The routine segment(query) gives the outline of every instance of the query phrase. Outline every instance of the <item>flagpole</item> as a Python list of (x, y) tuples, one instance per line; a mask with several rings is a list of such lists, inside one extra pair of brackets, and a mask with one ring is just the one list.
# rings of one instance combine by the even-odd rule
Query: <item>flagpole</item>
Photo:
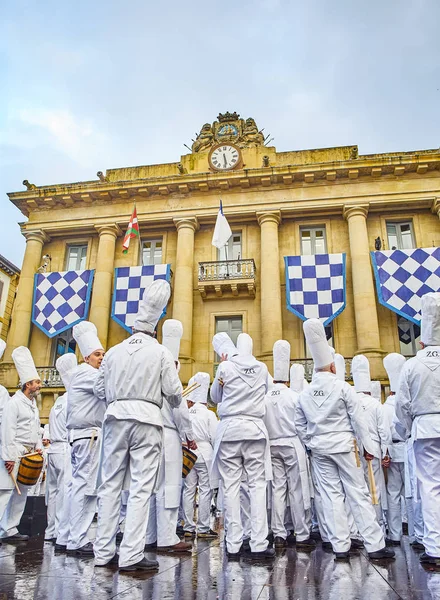
[[(138, 218), (139, 240), (139, 265), (142, 266), (143, 266), (143, 252), (141, 238), (140, 228), (139, 217), (136, 218)], [(134, 209), (136, 209), (136, 201), (134, 204)], [(136, 213), (137, 215), (137, 210)]]

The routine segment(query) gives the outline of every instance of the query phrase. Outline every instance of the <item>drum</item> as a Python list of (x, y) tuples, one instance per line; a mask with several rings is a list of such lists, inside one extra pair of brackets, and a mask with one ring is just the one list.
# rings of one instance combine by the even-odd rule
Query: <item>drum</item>
[(182, 477), (185, 478), (191, 470), (197, 460), (197, 455), (192, 451), (188, 448), (183, 446), (182, 449), (183, 454)]
[(33, 454), (25, 456), (22, 457), (20, 463), (17, 476), (17, 482), (23, 485), (32, 486), (36, 484), (39, 478), (43, 466), (44, 460), (42, 456), (38, 454)]

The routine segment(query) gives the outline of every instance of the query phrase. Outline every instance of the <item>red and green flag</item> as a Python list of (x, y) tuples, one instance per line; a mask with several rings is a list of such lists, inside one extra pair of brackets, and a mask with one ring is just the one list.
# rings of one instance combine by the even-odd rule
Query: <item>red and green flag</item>
[(122, 245), (124, 255), (127, 254), (130, 243), (131, 238), (139, 237), (140, 233), (139, 230), (139, 226), (137, 217), (136, 206), (134, 206), (133, 212), (129, 222), (127, 230)]

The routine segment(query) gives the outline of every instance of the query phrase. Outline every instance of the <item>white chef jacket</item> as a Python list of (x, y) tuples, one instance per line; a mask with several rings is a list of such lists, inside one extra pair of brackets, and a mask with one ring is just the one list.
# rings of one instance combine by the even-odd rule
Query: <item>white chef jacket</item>
[(371, 454), (376, 458), (381, 459), (388, 453), (392, 443), (390, 428), (386, 426), (382, 404), (373, 396), (359, 392), (357, 395), (362, 407), (364, 419), (367, 426), (370, 438), (373, 443)]
[(66, 393), (58, 397), (51, 410), (49, 416), (49, 432), (50, 445), (46, 452), (49, 454), (62, 454), (66, 451), (66, 447), (68, 442), (68, 436), (66, 424), (67, 399), (67, 393)]
[(389, 450), (390, 457), (393, 462), (405, 462), (406, 444), (404, 439), (396, 429), (395, 423), (396, 419), (395, 407), (396, 395), (389, 395), (382, 406), (385, 425), (391, 432), (392, 444)]
[(304, 445), (320, 454), (331, 454), (349, 452), (353, 450), (353, 442), (355, 435), (366, 451), (372, 453), (372, 445), (365, 422), (363, 418), (362, 409), (354, 388), (347, 383), (339, 380), (332, 372), (315, 372), (311, 383), (299, 396), (295, 412), (295, 424), (298, 435)]
[(270, 443), (271, 446), (285, 446), (294, 447), (295, 445), (292, 438), (297, 436), (294, 420), (295, 418), (295, 410), (298, 399), (298, 394), (290, 389), (283, 383), (275, 383), (265, 396), (266, 407), (266, 411), (264, 420), (268, 431)]
[(198, 402), (193, 405), (189, 410), (190, 417), (193, 431), (194, 439), (198, 446), (196, 451), (194, 451), (197, 455), (202, 457), (205, 463), (209, 463), (212, 459), (213, 449), (218, 422), (218, 421), (213, 411), (209, 410), (206, 404)]
[(8, 401), (4, 408), (1, 427), (1, 457), (3, 461), (17, 461), (19, 457), (27, 452), (26, 446), (41, 448), (40, 425), (39, 412), (35, 400), (31, 400), (19, 389)]
[(440, 346), (429, 346), (417, 352), (416, 356), (408, 360), (403, 366), (400, 378), (395, 407), (397, 417), (407, 437), (412, 434), (413, 440), (440, 437)]
[(101, 428), (105, 412), (106, 406), (93, 392), (95, 383), (98, 376), (99, 371), (87, 363), (83, 363), (75, 368), (68, 386), (67, 410), (66, 415), (66, 424), (69, 434), (71, 442), (81, 438), (93, 437), (96, 433), (96, 428)]
[[(4, 386), (0, 385), (0, 424), (1, 426), (3, 412), (5, 405), (8, 401), (10, 398), (9, 392), (8, 391)], [(1, 442), (1, 428), (0, 430), (0, 444)]]

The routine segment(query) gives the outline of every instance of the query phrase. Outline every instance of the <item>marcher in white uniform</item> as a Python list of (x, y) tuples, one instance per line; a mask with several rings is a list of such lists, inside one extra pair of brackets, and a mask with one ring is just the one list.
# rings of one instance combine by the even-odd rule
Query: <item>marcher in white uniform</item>
[(297, 435), (294, 422), (296, 405), (299, 395), (287, 387), (289, 379), (290, 351), (290, 344), (284, 340), (278, 340), (273, 346), (274, 374), (274, 386), (266, 395), (266, 413), (264, 419), (269, 436), (273, 475), (272, 484), (272, 501), (271, 526), (274, 537), (274, 546), (280, 548), (286, 546), (288, 534), (285, 525), (285, 514), (288, 506), (294, 528), (297, 548), (303, 550), (313, 550), (316, 546), (316, 542), (310, 538), (311, 523), (310, 512), (311, 505), (306, 453)]
[(265, 398), (268, 388), (268, 373), (266, 365), (256, 360), (251, 354), (252, 340), (247, 334), (240, 334), (247, 342), (249, 349), (239, 356), (234, 345), (226, 333), (219, 333), (214, 336), (213, 345), (222, 362), (219, 366), (211, 390), (211, 399), (218, 405), (218, 413), (220, 420), (217, 430), (213, 460), (213, 477), (220, 476), (223, 484), (225, 525), (227, 554), (231, 557), (239, 556), (244, 535), (240, 511), (240, 486), (242, 479), (246, 475), (250, 493), (252, 526), (250, 545), (250, 558), (273, 558), (275, 554), (274, 550), (268, 547), (268, 529), (266, 507), (266, 482), (272, 478), (268, 434), (264, 423), (265, 405)]
[(426, 552), (419, 557), (422, 563), (440, 566), (440, 396), (440, 293), (428, 293), (421, 298), (422, 319), (421, 324), (421, 342), (423, 347), (414, 358), (409, 359), (402, 368), (395, 406), (396, 414), (407, 437), (412, 434), (416, 473), (419, 482), (424, 524), (423, 544)]
[[(151, 499), (149, 516), (146, 534), (146, 549), (157, 548), (161, 552), (187, 552), (192, 549), (192, 545), (180, 540), (176, 532), (182, 489), (182, 443), (187, 444), (193, 450), (198, 448), (193, 439), (193, 433), (187, 404), (183, 400), (178, 407), (173, 408), (168, 402), (163, 402), (161, 410), (164, 428), (163, 437), (162, 457), (158, 474), (155, 492)], [(162, 330), (162, 345), (169, 350), (173, 358), (178, 374), (179, 362), (180, 341), (183, 334), (183, 327), (181, 321), (170, 319), (164, 322)]]
[[(9, 393), (6, 388), (2, 385), (0, 383), (0, 425), (1, 427), (2, 416), (4, 407), (10, 397)], [(0, 338), (0, 360), (2, 357), (6, 347), (6, 343), (2, 340)], [(0, 444), (1, 442), (1, 436), (0, 438)]]
[[(96, 539), (94, 545), (96, 566), (105, 566), (112, 563), (119, 563), (120, 570), (128, 571), (157, 569), (159, 563), (145, 559), (144, 554), (145, 538), (151, 496), (157, 479), (162, 447), (162, 423), (161, 407), (164, 400), (174, 408), (181, 403), (181, 385), (171, 353), (154, 338), (154, 331), (170, 296), (170, 285), (164, 280), (155, 280), (145, 291), (134, 324), (133, 335), (109, 350), (102, 364), (95, 386), (96, 396), (108, 405), (103, 426), (103, 448), (101, 464), (101, 484), (98, 491), (98, 522)], [(119, 562), (116, 552), (116, 537), (119, 523), (122, 491), (128, 488), (129, 492), (123, 538), (120, 547)], [(130, 477), (129, 487), (123, 482), (126, 477)]]
[[(368, 429), (370, 439), (373, 458), (372, 463), (378, 503), (375, 507), (378, 522), (385, 532), (384, 516), (383, 512), (384, 508), (383, 493), (385, 489), (384, 477), (382, 469), (382, 463), (386, 468), (390, 463), (389, 450), (392, 444), (390, 429), (386, 427), (384, 420), (384, 415), (382, 405), (371, 394), (371, 383), (369, 363), (367, 358), (363, 355), (356, 355), (352, 361), (352, 372), (354, 385), (358, 400), (362, 408), (364, 420)], [(362, 457), (365, 478), (368, 483), (368, 464), (366, 459)]]
[(314, 360), (315, 373), (312, 382), (308, 388), (300, 394), (295, 415), (295, 423), (298, 434), (304, 445), (311, 450), (312, 462), (316, 480), (320, 491), (329, 539), (337, 558), (348, 559), (351, 544), (349, 528), (344, 507), (345, 497), (348, 500), (357, 526), (371, 558), (388, 558), (394, 556), (394, 552), (386, 547), (382, 531), (378, 524), (368, 492), (361, 467), (357, 467), (354, 445), (355, 434), (359, 441), (361, 450), (371, 454), (371, 442), (364, 421), (360, 404), (352, 387), (345, 382), (338, 380), (332, 355), (326, 339), (324, 327), (318, 319), (308, 319), (303, 325), (306, 341)]
[(101, 440), (101, 429), (106, 407), (105, 403), (96, 397), (93, 390), (104, 353), (95, 325), (87, 321), (83, 321), (73, 327), (73, 336), (77, 343), (85, 362), (79, 365), (72, 374), (68, 389), (66, 421), (71, 449), (72, 475), (72, 483), (70, 513), (70, 532), (67, 547), (67, 553), (89, 556), (93, 556), (93, 546), (87, 536), (96, 511), (96, 489)]
[(290, 389), (298, 394), (299, 394), (309, 385), (307, 380), (305, 378), (305, 373), (304, 366), (300, 363), (293, 363), (290, 368), (290, 374), (289, 372), (290, 380)]
[(186, 397), (195, 441), (197, 445), (197, 460), (194, 466), (184, 480), (183, 498), (182, 498), (184, 518), (184, 530), (192, 537), (197, 529), (194, 520), (194, 509), (196, 490), (198, 491), (197, 538), (214, 539), (218, 537), (217, 533), (210, 529), (210, 509), (213, 491), (211, 486), (210, 475), (212, 460), (213, 448), (218, 421), (213, 411), (209, 410), (207, 406), (207, 397), (209, 392), (210, 378), (209, 373), (198, 372), (189, 380), (188, 385), (196, 384), (200, 386)]
[[(71, 488), (71, 459), (66, 424), (67, 400), (67, 392), (57, 397), (49, 415), (49, 427), (50, 445), (48, 449), (48, 459), (46, 485), (47, 525), (44, 539), (58, 543), (57, 551), (66, 550), (67, 537), (63, 545), (57, 539), (60, 533), (60, 525), (65, 526), (62, 522), (65, 511), (70, 515), (69, 511), (70, 497), (66, 497), (66, 492)], [(68, 353), (56, 359), (56, 367), (66, 389), (70, 380), (69, 376), (77, 366), (76, 354)]]
[(21, 457), (25, 454), (36, 451), (42, 453), (41, 446), (39, 412), (36, 403), (36, 398), (42, 385), (41, 381), (30, 352), (27, 348), (22, 346), (15, 349), (12, 353), (12, 357), (19, 376), (21, 388), (5, 404), (3, 411), (1, 427), (0, 495), (0, 540), (9, 542), (24, 541), (28, 539), (27, 535), (19, 534), (17, 529), (25, 508), (29, 486), (18, 484), (21, 494), (17, 493), (11, 474), (16, 477)]

